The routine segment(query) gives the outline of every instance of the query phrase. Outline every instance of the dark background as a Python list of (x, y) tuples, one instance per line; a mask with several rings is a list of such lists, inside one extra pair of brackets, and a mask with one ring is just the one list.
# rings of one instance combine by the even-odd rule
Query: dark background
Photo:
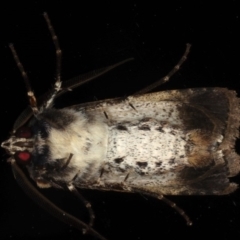
[[(171, 2), (154, 4), (149, 1), (143, 4), (129, 1), (125, 3), (114, 1), (102, 3), (91, 2), (82, 4), (82, 0), (77, 4), (72, 1), (52, 1), (48, 3), (41, 1), (21, 2), (17, 3), (9, 1), (8, 5), (1, 6), (1, 55), (1, 82), (0, 86), (1, 108), (1, 127), (0, 142), (6, 139), (16, 118), (28, 103), (24, 84), (7, 44), (13, 42), (28, 74), (37, 96), (43, 94), (53, 83), (55, 64), (54, 47), (42, 15), (44, 11), (48, 12), (59, 39), (63, 54), (62, 76), (64, 80), (97, 68), (107, 66), (129, 57), (134, 57), (135, 61), (125, 65), (66, 96), (58, 101), (57, 106), (63, 106), (97, 99), (112, 98), (131, 94), (153, 82), (166, 74), (177, 62), (184, 52), (186, 43), (192, 43), (190, 55), (181, 70), (166, 84), (160, 90), (200, 87), (224, 87), (235, 90), (240, 94), (240, 11), (236, 1), (225, 1), (211, 6), (203, 1), (193, 1), (187, 4)], [(169, 198), (186, 211), (194, 223), (192, 227), (187, 227), (183, 219), (172, 209), (161, 201), (136, 194), (90, 191), (85, 190), (81, 193), (92, 203), (96, 216), (95, 228), (109, 239), (169, 239), (177, 237), (187, 239), (211, 237), (222, 239), (240, 238), (240, 190), (228, 196), (182, 196)], [(84, 236), (78, 231), (58, 221), (42, 210), (24, 194), (15, 181), (10, 167), (6, 162), (7, 156), (1, 148), (0, 187), (0, 239), (52, 239), (59, 237), (63, 239), (95, 239), (90, 236)], [(56, 203), (86, 221), (87, 213), (82, 204), (74, 199), (69, 193), (52, 189), (43, 191)], [(239, 176), (233, 180), (240, 183)], [(236, 147), (239, 153), (239, 140)]]

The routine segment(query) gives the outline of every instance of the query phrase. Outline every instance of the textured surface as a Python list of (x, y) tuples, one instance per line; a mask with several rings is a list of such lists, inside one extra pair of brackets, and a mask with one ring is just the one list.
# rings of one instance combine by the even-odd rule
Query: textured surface
[[(211, 194), (226, 194), (235, 190), (237, 185), (229, 181), (229, 177), (237, 174), (240, 169), (239, 156), (232, 151), (235, 139), (238, 134), (239, 118), (239, 100), (235, 97), (235, 93), (226, 89), (214, 88), (210, 89), (193, 89), (159, 92), (137, 96), (132, 96), (125, 99), (112, 99), (74, 107), (70, 110), (62, 110), (57, 114), (49, 114), (47, 119), (49, 136), (40, 140), (49, 148), (49, 156), (46, 163), (39, 168), (39, 161), (35, 160), (30, 168), (31, 174), (35, 180), (40, 179), (47, 181), (53, 181), (59, 185), (73, 183), (76, 187), (114, 191), (131, 191), (132, 187), (137, 187), (149, 192), (168, 195)], [(67, 167), (62, 170), (61, 167), (71, 154), (73, 155)], [(38, 152), (34, 152), (36, 159), (38, 159)]]

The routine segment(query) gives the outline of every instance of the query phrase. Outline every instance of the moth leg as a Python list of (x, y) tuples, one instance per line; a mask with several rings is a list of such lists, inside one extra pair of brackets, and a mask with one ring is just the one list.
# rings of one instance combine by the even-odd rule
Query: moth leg
[(65, 93), (65, 92), (73, 90), (73, 89), (82, 85), (97, 78), (102, 75), (130, 61), (134, 60), (134, 58), (129, 58), (122, 61), (112, 65), (105, 67), (93, 70), (93, 71), (74, 77), (68, 80), (63, 82), (63, 88), (61, 92), (57, 95), (59, 96)]
[(126, 182), (130, 174), (131, 173), (127, 173), (124, 179), (124, 182)]
[(107, 172), (109, 171), (105, 169), (107, 168), (104, 168), (108, 165), (105, 163), (104, 163), (102, 168), (101, 168), (99, 176), (95, 183), (102, 186), (103, 184), (104, 186), (104, 182), (102, 180), (102, 176)]
[(83, 233), (86, 234), (88, 232), (89, 228), (91, 228), (93, 226), (95, 218), (95, 215), (90, 202), (85, 199), (74, 186), (75, 185), (71, 184), (69, 186), (68, 184), (68, 189), (79, 199), (83, 202), (88, 211), (90, 220), (88, 226), (90, 227), (86, 229), (85, 229)]
[(163, 194), (151, 192), (141, 188), (134, 187), (130, 187), (130, 188), (132, 191), (133, 192), (144, 194), (161, 200), (174, 209), (184, 218), (188, 226), (191, 226), (192, 224), (192, 222), (186, 213), (172, 201), (165, 197)]
[(128, 179), (130, 174), (136, 171), (132, 168), (130, 169), (126, 172), (126, 176), (125, 176), (123, 181), (122, 184), (125, 185), (126, 189), (127, 188), (126, 184), (124, 183), (126, 183)]
[(98, 181), (101, 179), (105, 171), (104, 167), (103, 167), (100, 172), (100, 177), (99, 175)]
[(67, 160), (64, 164), (65, 165), (61, 166), (60, 170), (62, 170), (66, 169), (70, 162), (73, 156), (73, 155), (71, 152)]
[(190, 50), (191, 46), (190, 44), (186, 44), (186, 49), (183, 55), (179, 61), (169, 73), (165, 76), (159, 80), (150, 85), (143, 89), (133, 94), (133, 95), (144, 94), (149, 92), (155, 88), (165, 83), (179, 70), (182, 65), (186, 60)]

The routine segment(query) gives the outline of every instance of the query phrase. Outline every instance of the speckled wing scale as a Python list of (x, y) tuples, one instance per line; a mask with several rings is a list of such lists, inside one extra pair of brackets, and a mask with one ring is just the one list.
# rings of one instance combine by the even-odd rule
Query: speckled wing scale
[[(52, 91), (46, 95), (45, 100), (38, 103), (31, 88), (25, 71), (12, 44), (10, 48), (26, 83), (31, 109), (26, 109), (17, 120), (14, 126), (12, 136), (1, 145), (10, 153), (10, 160), (15, 177), (24, 190), (42, 206), (60, 219), (100, 239), (106, 239), (92, 228), (94, 216), (91, 206), (78, 192), (77, 188), (141, 193), (161, 199), (171, 206), (183, 216), (191, 226), (190, 218), (174, 203), (163, 196), (168, 195), (219, 195), (228, 194), (236, 190), (238, 185), (230, 181), (230, 177), (236, 176), (240, 170), (240, 158), (234, 151), (235, 140), (238, 136), (238, 130), (240, 123), (240, 102), (235, 92), (222, 88), (202, 88), (146, 93), (167, 81), (180, 67), (187, 57), (190, 47), (188, 43), (185, 53), (176, 66), (165, 77), (134, 95), (126, 98), (111, 99), (71, 106), (63, 109), (56, 109), (52, 107), (54, 99), (69, 89), (72, 89), (130, 60), (128, 59), (120, 63), (95, 71), (90, 78), (83, 78), (67, 81), (63, 88), (60, 75), (61, 52), (56, 35), (46, 13), (45, 18), (55, 45), (57, 58), (56, 81)], [(53, 187), (68, 189), (84, 202), (89, 211), (91, 221), (87, 224), (64, 212), (43, 196), (31, 184), (23, 173), (19, 165), (24, 165), (29, 172), (30, 176), (41, 188)]]

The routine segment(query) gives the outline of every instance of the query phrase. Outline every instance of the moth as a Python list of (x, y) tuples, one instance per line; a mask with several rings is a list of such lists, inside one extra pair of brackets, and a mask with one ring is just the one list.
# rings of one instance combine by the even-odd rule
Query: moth
[[(19, 69), (25, 81), (30, 106), (23, 111), (14, 124), (11, 136), (0, 145), (11, 155), (7, 162), (11, 163), (14, 176), (23, 190), (44, 208), (61, 220), (73, 226), (102, 240), (107, 240), (93, 228), (94, 214), (90, 203), (82, 197), (77, 189), (92, 189), (106, 191), (115, 191), (145, 194), (162, 200), (175, 209), (186, 221), (189, 226), (193, 223), (182, 209), (165, 197), (167, 195), (222, 195), (231, 193), (237, 189), (237, 183), (231, 182), (230, 178), (236, 176), (240, 170), (240, 158), (234, 150), (235, 141), (239, 134), (240, 118), (240, 101), (235, 92), (224, 88), (201, 88), (165, 91), (150, 93), (154, 88), (168, 81), (173, 74), (178, 70), (187, 58), (190, 48), (188, 43), (185, 52), (174, 68), (163, 78), (131, 96), (121, 98), (111, 99), (75, 105), (60, 109), (53, 108), (54, 100), (61, 95), (131, 60), (127, 59), (121, 62), (65, 82), (61, 82), (61, 51), (58, 40), (47, 13), (43, 13), (56, 49), (56, 80), (53, 88), (41, 98), (37, 99), (32, 91), (28, 77), (13, 45), (9, 46)], [(89, 223), (85, 223), (60, 209), (40, 193), (31, 183), (21, 168), (26, 168), (30, 176), (40, 188), (51, 188), (68, 189), (84, 202), (89, 212), (90, 218)]]

